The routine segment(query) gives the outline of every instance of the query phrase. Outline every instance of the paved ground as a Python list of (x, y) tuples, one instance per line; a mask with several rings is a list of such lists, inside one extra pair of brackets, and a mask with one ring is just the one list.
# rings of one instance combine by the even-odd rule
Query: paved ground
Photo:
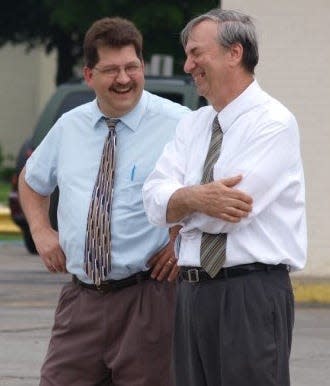
[[(28, 255), (20, 243), (0, 243), (0, 355), (0, 386), (38, 386), (39, 369), (46, 350), (55, 307), (61, 284), (70, 278), (63, 275), (51, 275), (45, 271), (37, 256)], [(324, 386), (329, 384), (330, 374), (330, 307), (298, 307), (296, 311), (296, 324), (294, 336), (294, 342), (291, 365), (292, 381), (292, 386)]]
[(70, 278), (65, 275), (52, 275), (45, 271), (38, 256), (29, 255), (21, 243), (10, 243), (0, 242), (0, 307), (1, 311), (0, 326), (0, 386), (37, 386), (40, 366), (46, 350), (56, 304), (61, 284)]

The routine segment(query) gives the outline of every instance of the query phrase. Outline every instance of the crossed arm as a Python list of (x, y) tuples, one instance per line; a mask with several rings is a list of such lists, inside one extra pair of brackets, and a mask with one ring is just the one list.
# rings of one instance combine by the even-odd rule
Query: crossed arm
[(221, 219), (230, 222), (235, 223), (239, 222), (242, 218), (247, 217), (252, 208), (252, 198), (248, 195), (240, 190), (234, 189), (234, 186), (240, 182), (242, 178), (240, 175), (234, 177), (215, 181), (207, 184), (190, 186), (181, 188), (175, 191), (171, 197), (168, 203), (166, 215), (166, 219), (168, 223), (175, 223), (179, 222), (187, 216), (195, 212), (200, 212), (212, 217)]
[[(225, 179), (207, 184), (181, 188), (174, 192), (168, 203), (166, 217), (167, 223), (177, 223), (187, 216), (195, 212), (199, 212), (234, 223), (239, 222), (243, 217), (247, 217), (252, 208), (252, 198), (243, 192), (232, 188), (241, 181), (241, 176), (231, 178)], [(176, 260), (174, 257), (174, 245), (175, 239), (181, 227), (179, 225), (170, 228), (170, 242), (164, 249), (150, 259), (149, 264), (152, 269), (152, 277), (162, 282), (166, 277), (168, 281), (172, 281), (176, 278), (179, 271)]]

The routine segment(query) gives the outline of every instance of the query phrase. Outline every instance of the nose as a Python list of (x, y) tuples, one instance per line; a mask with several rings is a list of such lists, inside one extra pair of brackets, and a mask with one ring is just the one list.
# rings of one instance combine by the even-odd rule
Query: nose
[(195, 65), (194, 61), (193, 61), (189, 55), (188, 57), (187, 55), (186, 60), (184, 64), (184, 67), (183, 68), (186, 73), (191, 73), (191, 72)]
[(116, 78), (116, 80), (118, 83), (125, 84), (129, 82), (130, 81), (130, 77), (127, 74), (125, 69), (124, 68), (120, 68), (119, 72)]

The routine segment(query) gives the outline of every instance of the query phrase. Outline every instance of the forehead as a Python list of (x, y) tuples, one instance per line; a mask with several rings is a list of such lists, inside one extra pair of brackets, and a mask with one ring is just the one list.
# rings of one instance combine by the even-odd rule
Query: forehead
[(189, 35), (185, 49), (185, 52), (188, 53), (192, 50), (197, 49), (195, 48), (205, 47), (216, 44), (217, 40), (218, 28), (218, 23), (212, 20), (204, 20), (199, 23), (193, 27)]
[(119, 65), (125, 63), (133, 61), (139, 61), (139, 58), (137, 56), (134, 45), (129, 45), (121, 47), (116, 47), (100, 46), (98, 49), (99, 63)]

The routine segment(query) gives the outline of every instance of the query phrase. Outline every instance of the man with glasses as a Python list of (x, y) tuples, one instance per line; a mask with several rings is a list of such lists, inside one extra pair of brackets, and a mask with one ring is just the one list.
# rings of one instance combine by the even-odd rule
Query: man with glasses
[[(173, 282), (178, 270), (172, 255), (172, 245), (167, 231), (149, 224), (143, 209), (141, 189), (145, 179), (152, 169), (165, 144), (173, 135), (178, 120), (189, 110), (182, 106), (144, 91), (144, 65), (142, 55), (142, 36), (132, 23), (122, 18), (105, 18), (95, 22), (86, 34), (84, 44), (85, 67), (84, 72), (85, 82), (96, 92), (96, 99), (65, 114), (59, 119), (29, 160), (20, 177), (20, 197), (36, 247), (49, 272), (69, 272), (74, 279), (65, 285), (60, 296), (47, 355), (42, 368), (40, 386), (74, 386), (111, 385), (132, 386), (172, 386), (170, 373), (172, 325), (175, 287)], [(57, 184), (60, 191), (58, 211), (59, 233), (51, 228), (48, 218), (48, 199)]]

